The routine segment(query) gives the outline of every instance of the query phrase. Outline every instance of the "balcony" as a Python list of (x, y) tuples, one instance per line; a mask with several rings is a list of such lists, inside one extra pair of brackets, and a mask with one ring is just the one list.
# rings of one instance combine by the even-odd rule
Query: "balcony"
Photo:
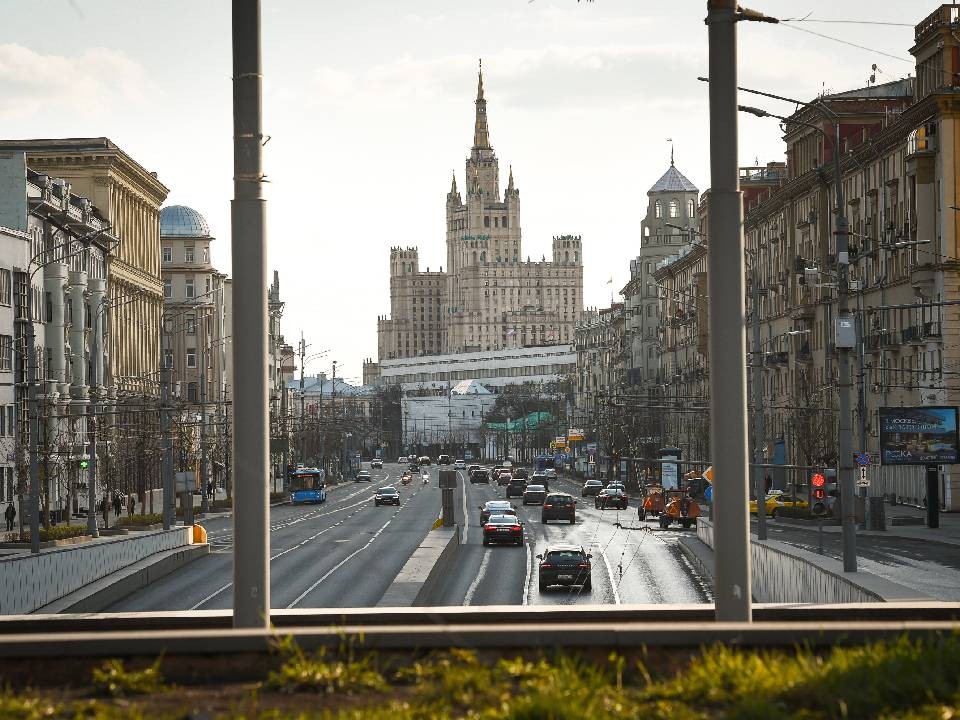
[(790, 316), (792, 320), (811, 320), (815, 317), (816, 305), (813, 303), (808, 303), (795, 306), (790, 310)]
[(789, 353), (786, 351), (778, 351), (765, 354), (765, 365), (769, 367), (781, 367), (789, 365)]
[(924, 333), (923, 335), (924, 327), (921, 325), (917, 325), (904, 328), (901, 332), (901, 343), (906, 344), (919, 345), (925, 342)]
[(875, 353), (880, 351), (885, 348), (892, 346), (894, 342), (894, 335), (890, 330), (883, 331), (869, 334), (864, 338), (864, 343), (867, 351)]

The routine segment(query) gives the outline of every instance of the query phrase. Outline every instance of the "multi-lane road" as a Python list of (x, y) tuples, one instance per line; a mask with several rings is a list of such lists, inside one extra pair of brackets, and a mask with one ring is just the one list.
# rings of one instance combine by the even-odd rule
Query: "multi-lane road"
[[(654, 522), (639, 523), (633, 506), (626, 511), (594, 510), (592, 497), (579, 502), (577, 524), (540, 524), (540, 506), (524, 506), (516, 499), (519, 516), (524, 524), (525, 546), (483, 546), (478, 507), (486, 500), (503, 498), (503, 487), (467, 483), (461, 471), (455, 496), (457, 521), (462, 530), (462, 545), (456, 564), (438, 590), (434, 605), (508, 605), (558, 603), (664, 603), (712, 601), (708, 588), (676, 547), (683, 530), (660, 530)], [(404, 488), (399, 481), (403, 466), (388, 463), (383, 470), (373, 470), (373, 483), (347, 483), (329, 488), (327, 503), (316, 506), (279, 505), (271, 509), (271, 604), (273, 608), (374, 607), (431, 527), (441, 508), (437, 466), (429, 467), (430, 484), (417, 481)], [(233, 527), (229, 515), (204, 520), (212, 552), (113, 605), (110, 611), (224, 609), (232, 606)], [(552, 541), (581, 544), (593, 554), (593, 590), (588, 594), (576, 588), (540, 593), (536, 587), (536, 554)], [(373, 506), (375, 488), (389, 484), (396, 486), (401, 493), (401, 506)], [(579, 483), (560, 477), (551, 488), (573, 493), (579, 500)]]

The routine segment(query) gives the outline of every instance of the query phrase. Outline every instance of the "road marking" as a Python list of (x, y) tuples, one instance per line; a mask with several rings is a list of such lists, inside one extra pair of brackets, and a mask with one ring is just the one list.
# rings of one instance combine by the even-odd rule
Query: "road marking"
[(469, 587), (463, 601), (462, 605), (467, 606), (471, 605), (473, 598), (478, 587), (485, 574), (491, 552), (489, 548), (485, 549), (483, 557), (476, 576)]
[(620, 604), (621, 600), (617, 588), (617, 584), (614, 582), (613, 573), (605, 552), (602, 548), (600, 554), (604, 562), (613, 593), (614, 600), (615, 604)]
[(530, 594), (531, 590), (530, 585), (532, 581), (532, 575), (533, 553), (532, 543), (528, 541), (525, 545), (526, 549), (527, 558), (525, 579), (524, 582), (524, 591), (522, 601), (522, 605), (530, 605)]

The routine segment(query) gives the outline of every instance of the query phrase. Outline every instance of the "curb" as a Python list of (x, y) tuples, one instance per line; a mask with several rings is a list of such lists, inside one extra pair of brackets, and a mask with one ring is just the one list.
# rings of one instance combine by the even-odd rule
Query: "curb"
[(102, 578), (34, 611), (35, 614), (50, 614), (71, 612), (80, 613), (92, 613), (101, 612), (116, 602), (193, 561), (209, 553), (209, 544), (197, 544), (172, 549), (156, 554)]
[(714, 584), (714, 561), (712, 549), (696, 537), (681, 537), (678, 542), (679, 549), (703, 579), (713, 590)]

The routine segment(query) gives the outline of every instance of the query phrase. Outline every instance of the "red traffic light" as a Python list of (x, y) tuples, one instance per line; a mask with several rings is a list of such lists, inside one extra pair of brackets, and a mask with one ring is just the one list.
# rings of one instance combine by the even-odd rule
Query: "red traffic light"
[(825, 476), (821, 473), (817, 473), (812, 476), (811, 481), (812, 486), (819, 488), (824, 486), (826, 482)]

